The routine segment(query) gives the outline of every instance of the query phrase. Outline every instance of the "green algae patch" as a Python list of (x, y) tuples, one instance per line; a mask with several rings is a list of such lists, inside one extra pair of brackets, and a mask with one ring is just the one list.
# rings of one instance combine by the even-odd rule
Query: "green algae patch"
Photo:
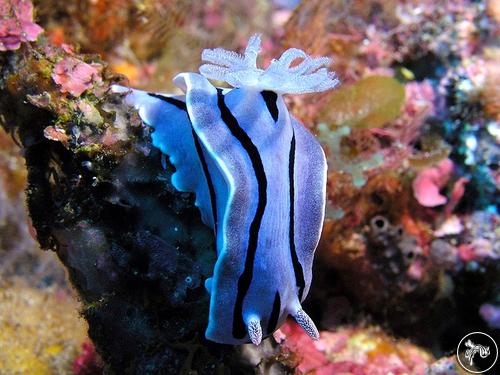
[(337, 126), (348, 126), (352, 128), (374, 128), (383, 126), (386, 123), (393, 120), (399, 116), (405, 99), (405, 93), (404, 86), (395, 79), (391, 77), (381, 76), (371, 76), (361, 80), (354, 84), (350, 85), (346, 85), (335, 91), (331, 94), (320, 116), (321, 121)]

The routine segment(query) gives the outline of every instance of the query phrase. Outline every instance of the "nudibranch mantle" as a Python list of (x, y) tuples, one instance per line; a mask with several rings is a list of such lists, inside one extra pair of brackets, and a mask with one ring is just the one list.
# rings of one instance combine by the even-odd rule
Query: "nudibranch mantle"
[[(212, 63), (200, 66), (200, 73), (181, 73), (174, 78), (174, 83), (185, 92), (184, 96), (157, 94), (115, 86), (113, 91), (126, 93), (126, 102), (135, 107), (143, 121), (154, 129), (152, 143), (169, 157), (176, 170), (172, 177), (172, 185), (181, 192), (193, 192), (204, 223), (214, 229), (218, 256), (213, 275), (205, 284), (211, 296), (208, 326), (206, 332), (207, 339), (224, 344), (260, 343), (262, 338), (270, 335), (291, 315), (314, 340), (320, 336), (311, 318), (302, 310), (301, 303), (307, 295), (311, 284), (313, 256), (318, 243), (324, 218), (326, 190), (326, 159), (319, 142), (287, 110), (282, 94), (325, 91), (338, 85), (337, 77), (322, 67), (331, 61), (326, 58), (311, 58), (298, 49), (287, 50), (265, 70), (256, 67), (256, 60), (260, 47), (260, 37), (253, 35), (243, 56), (221, 49), (203, 50), (202, 58)], [(216, 88), (207, 78), (223, 80), (232, 85), (232, 89)], [(304, 59), (299, 65), (289, 67), (296, 58)]]

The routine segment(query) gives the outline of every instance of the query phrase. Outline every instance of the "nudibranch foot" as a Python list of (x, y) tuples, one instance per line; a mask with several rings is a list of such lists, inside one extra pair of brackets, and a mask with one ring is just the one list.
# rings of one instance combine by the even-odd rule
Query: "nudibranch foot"
[[(154, 129), (152, 136), (153, 145), (167, 155), (176, 169), (171, 183), (179, 192), (194, 192), (203, 222), (213, 229), (216, 238), (217, 258), (213, 275), (204, 285), (210, 294), (210, 307), (206, 339), (225, 344), (261, 343), (262, 339), (272, 335), (291, 314), (311, 338), (317, 340), (319, 333), (311, 318), (303, 311), (300, 304), (307, 296), (311, 284), (313, 256), (321, 234), (325, 210), (327, 166), (324, 153), (317, 139), (289, 113), (282, 94), (324, 91), (336, 87), (339, 82), (334, 73), (327, 70), (331, 59), (324, 57), (310, 57), (300, 49), (289, 49), (277, 60), (273, 60), (266, 70), (258, 68), (256, 62), (261, 43), (259, 35), (251, 37), (243, 56), (220, 48), (203, 51), (202, 58), (209, 63), (200, 67), (201, 74), (183, 73), (177, 75), (173, 81), (186, 95), (178, 96), (144, 92), (115, 86), (113, 91), (127, 94), (125, 101), (135, 107), (143, 121)], [(209, 82), (208, 78), (226, 81), (233, 89), (220, 89)]]
[[(146, 92), (139, 90), (132, 90), (123, 86), (113, 85), (112, 91), (118, 93), (126, 93), (125, 102), (137, 110), (143, 122), (154, 129), (151, 137), (153, 145), (162, 151), (162, 153), (168, 155), (171, 163), (176, 169), (172, 176), (172, 184), (179, 192), (194, 192), (196, 196), (195, 206), (200, 209), (202, 220), (207, 226), (214, 228), (215, 224), (212, 209), (213, 193), (205, 177), (209, 172), (204, 148), (191, 123), (186, 105), (184, 96), (174, 96), (166, 94)], [(218, 172), (212, 171), (213, 175)]]

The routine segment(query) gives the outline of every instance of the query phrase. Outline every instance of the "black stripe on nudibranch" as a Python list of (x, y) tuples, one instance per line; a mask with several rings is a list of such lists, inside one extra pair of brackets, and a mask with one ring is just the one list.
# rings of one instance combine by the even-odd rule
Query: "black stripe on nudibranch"
[(289, 237), (291, 257), (298, 290), (298, 295), (299, 301), (301, 301), (305, 286), (305, 282), (303, 269), (298, 259), (294, 238), (295, 234), (294, 232), (295, 218), (295, 194), (294, 183), (295, 179), (294, 175), (295, 161), (295, 148), (296, 146), (295, 133), (293, 133), (291, 143), (289, 157), (289, 165), (290, 207)]
[[(202, 167), (207, 183), (209, 191), (212, 213), (214, 225), (215, 232), (217, 228), (217, 214), (216, 197), (214, 185), (212, 180), (199, 138), (191, 124), (191, 128), (196, 151)], [(178, 99), (157, 94), (153, 93), (148, 93), (149, 96), (159, 99), (167, 103), (172, 105), (181, 110), (185, 111), (189, 119), (186, 103)]]
[(275, 92), (266, 90), (261, 92), (261, 94), (271, 115), (275, 122), (278, 120), (279, 113), (277, 105), (277, 102), (278, 96)]
[(172, 105), (182, 110), (187, 111), (187, 107), (185, 102), (181, 101), (181, 100), (170, 97), (165, 96), (158, 94), (152, 93), (148, 93), (149, 96), (159, 99)]
[(276, 329), (281, 310), (281, 300), (280, 295), (278, 291), (276, 291), (275, 298), (273, 304), (271, 315), (270, 315), (267, 328), (267, 334), (272, 334)]
[(217, 214), (216, 195), (214, 186), (208, 167), (199, 139), (193, 127), (191, 126), (193, 138), (197, 154), (201, 163), (202, 167), (208, 186), (213, 218), (214, 228), (215, 233), (217, 233)]
[(246, 255), (244, 270), (239, 278), (237, 295), (234, 307), (233, 318), (233, 336), (239, 339), (243, 338), (247, 333), (246, 326), (243, 317), (243, 301), (249, 289), (252, 280), (255, 256), (257, 248), (259, 231), (267, 202), (267, 179), (265, 173), (264, 166), (257, 148), (248, 135), (240, 126), (237, 120), (230, 111), (225, 102), (222, 90), (218, 89), (218, 107), (221, 113), (221, 117), (233, 136), (239, 141), (249, 157), (255, 174), (258, 186), (258, 200), (256, 212), (250, 226), (248, 244)]

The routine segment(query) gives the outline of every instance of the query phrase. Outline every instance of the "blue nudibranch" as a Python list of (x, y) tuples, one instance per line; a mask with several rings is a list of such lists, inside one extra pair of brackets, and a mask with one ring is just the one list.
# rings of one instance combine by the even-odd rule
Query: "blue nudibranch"
[[(211, 63), (200, 66), (200, 73), (181, 73), (174, 78), (174, 83), (185, 92), (185, 96), (172, 96), (114, 87), (116, 92), (127, 92), (126, 101), (137, 109), (143, 121), (155, 129), (152, 135), (153, 144), (169, 157), (176, 170), (172, 177), (172, 185), (181, 192), (193, 192), (204, 223), (214, 229), (218, 256), (213, 275), (205, 284), (211, 296), (207, 339), (223, 344), (260, 343), (263, 337), (271, 335), (290, 314), (314, 340), (319, 338), (318, 330), (300, 305), (308, 293), (311, 281), (313, 256), (318, 243), (324, 218), (326, 187), (326, 162), (323, 150), (315, 138), (288, 111), (282, 96), (287, 93), (303, 93), (324, 91), (339, 85), (335, 74), (325, 69), (331, 60), (325, 57), (313, 58), (298, 49), (288, 49), (265, 70), (257, 68), (256, 61), (261, 42), (257, 34), (250, 38), (244, 56), (220, 48), (202, 51), (202, 59)], [(233, 89), (216, 88), (206, 78), (226, 81)], [(296, 59), (303, 59), (298, 65), (290, 66)]]

